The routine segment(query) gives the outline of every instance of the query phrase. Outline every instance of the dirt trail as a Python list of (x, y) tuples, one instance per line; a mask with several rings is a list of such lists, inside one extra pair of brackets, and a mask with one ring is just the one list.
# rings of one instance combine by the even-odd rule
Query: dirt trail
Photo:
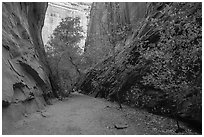
[[(81, 134), (85, 135), (90, 134), (98, 134), (102, 135), (107, 134), (165, 134), (175, 134), (176, 124), (173, 120), (150, 114), (144, 111), (138, 110), (133, 109), (126, 106), (123, 107), (123, 110), (119, 110), (117, 103), (112, 103), (102, 99), (94, 98), (84, 95), (78, 93), (70, 94), (70, 97), (61, 101), (55, 101), (53, 105), (48, 106), (43, 113), (37, 112), (27, 116), (23, 119), (15, 123), (14, 127), (2, 132), (5, 134), (52, 134), (56, 134), (60, 135), (69, 134)], [(116, 129), (114, 125), (123, 126), (126, 124), (127, 128), (121, 129)], [(184, 134), (194, 134), (189, 131), (189, 132)], [(166, 125), (162, 123), (167, 123)], [(162, 124), (166, 126), (162, 126)], [(165, 130), (161, 129), (165, 128)]]

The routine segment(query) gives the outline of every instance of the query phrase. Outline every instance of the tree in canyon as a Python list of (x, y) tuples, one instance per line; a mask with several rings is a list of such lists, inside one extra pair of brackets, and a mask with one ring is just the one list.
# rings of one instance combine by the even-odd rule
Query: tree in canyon
[(66, 80), (69, 79), (72, 86), (74, 80), (70, 76), (72, 72), (71, 70), (66, 70), (63, 66), (69, 63), (72, 65), (80, 76), (80, 72), (79, 65), (81, 61), (81, 49), (79, 46), (79, 42), (82, 40), (83, 36), (83, 30), (81, 25), (80, 27), (80, 18), (78, 17), (67, 17), (63, 19), (62, 20), (55, 30), (51, 36), (51, 38), (46, 46), (46, 48), (48, 60), (54, 75), (58, 82), (59, 87), (63, 88), (62, 87), (66, 84)]

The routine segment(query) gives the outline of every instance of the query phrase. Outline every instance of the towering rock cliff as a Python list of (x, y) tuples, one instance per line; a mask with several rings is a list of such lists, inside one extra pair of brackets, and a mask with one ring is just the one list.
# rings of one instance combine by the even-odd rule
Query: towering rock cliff
[(114, 27), (115, 31), (117, 26), (118, 29), (124, 29), (126, 26), (129, 29), (130, 33), (135, 30), (138, 26), (138, 22), (145, 18), (145, 16), (147, 13), (148, 3), (142, 3), (144, 2), (139, 3), (123, 2), (106, 3), (100, 2), (102, 3), (93, 3), (91, 9), (90, 16), (90, 20), (88, 26), (87, 37), (86, 41), (85, 50), (86, 54), (96, 54), (95, 58), (96, 57), (94, 62), (98, 62), (98, 60), (102, 59), (106, 56), (111, 54), (111, 50), (109, 45), (110, 45), (108, 33), (112, 28), (110, 28), (111, 24), (116, 24), (115, 29)]
[(26, 113), (31, 113), (37, 110), (43, 108), (47, 101), (45, 96), (52, 92), (49, 77), (49, 69), (47, 65), (43, 43), (41, 35), (41, 31), (44, 23), (44, 19), (47, 7), (47, 3), (11, 3), (4, 2), (2, 5), (2, 70), (2, 101), (3, 109), (2, 113), (3, 117), (2, 121), (4, 129), (11, 125), (11, 122), (18, 120)]
[[(202, 26), (201, 3), (115, 3), (93, 3), (91, 8), (90, 21), (88, 28), (88, 32), (85, 50), (85, 54), (95, 54), (94, 67), (88, 71), (78, 84), (79, 89), (81, 89), (83, 93), (116, 101), (120, 103), (122, 102), (136, 107), (145, 108), (151, 112), (175, 117), (176, 116), (185, 118), (189, 120), (194, 120), (201, 124), (202, 115), (201, 110), (202, 102), (200, 97), (202, 92), (201, 87), (202, 62), (201, 55), (202, 49), (201, 34)], [(187, 84), (181, 86), (185, 80)], [(189, 70), (182, 70), (187, 67)], [(194, 59), (188, 60), (189, 57)], [(178, 88), (179, 90), (175, 89), (174, 86)], [(195, 97), (198, 102), (195, 102)], [(193, 47), (197, 50), (191, 49)]]

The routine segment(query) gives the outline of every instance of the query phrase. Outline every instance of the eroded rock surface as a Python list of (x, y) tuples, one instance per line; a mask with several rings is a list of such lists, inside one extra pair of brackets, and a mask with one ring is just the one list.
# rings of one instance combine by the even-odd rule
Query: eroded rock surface
[(46, 103), (43, 96), (44, 95), (51, 93), (51, 88), (49, 78), (48, 79), (49, 71), (47, 65), (44, 48), (41, 35), (41, 30), (44, 23), (44, 19), (47, 6), (47, 3), (11, 3), (3, 2), (2, 5), (2, 63), (2, 88), (3, 122), (3, 128), (7, 128), (11, 122), (18, 120), (22, 117), (24, 113), (30, 113), (43, 108)]

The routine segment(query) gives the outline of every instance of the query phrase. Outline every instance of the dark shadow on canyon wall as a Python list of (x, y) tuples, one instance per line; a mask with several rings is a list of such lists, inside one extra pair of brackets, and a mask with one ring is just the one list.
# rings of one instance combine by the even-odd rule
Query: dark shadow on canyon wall
[(3, 128), (7, 128), (13, 122), (20, 119), (24, 113), (31, 113), (43, 108), (48, 102), (49, 104), (49, 99), (53, 94), (55, 90), (53, 90), (55, 86), (54, 78), (52, 78), (45, 54), (43, 42), (42, 43), (41, 31), (44, 23), (44, 19), (47, 7), (47, 3), (11, 3), (3, 2), (2, 5), (2, 71), (2, 103), (3, 107), (2, 118)]

